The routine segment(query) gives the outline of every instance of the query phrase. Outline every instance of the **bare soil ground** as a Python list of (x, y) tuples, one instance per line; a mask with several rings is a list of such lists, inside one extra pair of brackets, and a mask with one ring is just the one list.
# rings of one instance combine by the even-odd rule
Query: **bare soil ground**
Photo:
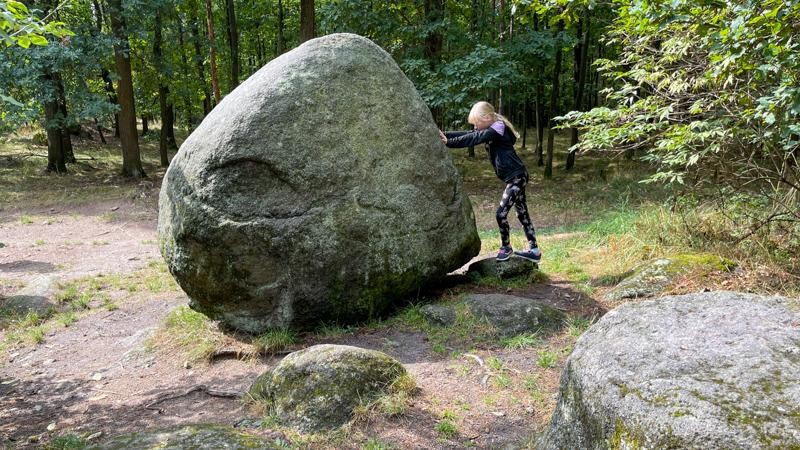
[[(211, 364), (190, 363), (182, 353), (160, 351), (148, 342), (170, 311), (189, 302), (182, 290), (170, 289), (163, 291), (138, 290), (112, 294), (116, 309), (105, 309), (94, 303), (70, 325), (49, 327), (40, 342), (13, 345), (0, 352), (0, 448), (37, 448), (58, 436), (73, 433), (85, 436), (100, 433), (93, 442), (124, 433), (181, 424), (214, 423), (255, 427), (262, 419), (239, 399), (212, 395), (215, 391), (243, 393), (258, 375), (275, 366), (282, 357), (220, 359)], [(419, 388), (406, 412), (400, 418), (371, 414), (352, 426), (345, 437), (329, 444), (319, 440), (310, 447), (360, 448), (368, 438), (398, 448), (534, 448), (533, 437), (546, 424), (554, 404), (560, 370), (575, 338), (567, 332), (547, 337), (543, 347), (509, 350), (498, 342), (470, 349), (434, 348), (425, 333), (405, 326), (377, 326), (358, 327), (335, 337), (307, 336), (296, 346), (330, 342), (380, 350), (400, 360), (414, 376)], [(0, 298), (7, 296), (43, 274), (55, 276), (60, 282), (106, 276), (136, 276), (151, 263), (161, 261), (156, 242), (157, 188), (151, 188), (135, 199), (96, 202), (74, 207), (6, 210), (0, 218)], [(457, 292), (505, 292), (544, 300), (569, 313), (589, 318), (603, 314), (603, 307), (577, 291), (565, 280), (552, 280), (519, 288), (456, 285)], [(274, 430), (258, 429), (259, 433), (303, 445), (303, 440)], [(553, 364), (541, 364), (539, 360), (543, 348), (556, 355)], [(452, 285), (430, 295), (447, 297)], [(439, 425), (445, 420), (454, 426), (450, 428)]]

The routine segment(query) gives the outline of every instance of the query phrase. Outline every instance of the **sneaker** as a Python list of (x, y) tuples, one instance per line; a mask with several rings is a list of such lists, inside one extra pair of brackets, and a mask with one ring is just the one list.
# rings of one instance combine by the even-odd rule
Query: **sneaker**
[(514, 252), (515, 255), (521, 258), (532, 261), (537, 263), (541, 260), (542, 254), (539, 248), (535, 248), (527, 251), (518, 252)]
[(514, 253), (512, 248), (510, 247), (501, 247), (497, 255), (496, 260), (499, 261), (504, 261), (510, 259), (510, 258)]

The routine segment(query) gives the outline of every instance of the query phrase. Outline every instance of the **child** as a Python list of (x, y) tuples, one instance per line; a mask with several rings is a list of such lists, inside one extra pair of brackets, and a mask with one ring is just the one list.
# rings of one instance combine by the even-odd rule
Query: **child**
[[(467, 120), (476, 129), (471, 132), (460, 131), (444, 133), (440, 131), (442, 142), (449, 148), (463, 148), (485, 143), (489, 158), (497, 176), (506, 183), (506, 186), (496, 216), (501, 236), (501, 246), (496, 259), (500, 261), (508, 260), (513, 254), (538, 263), (542, 257), (536, 241), (535, 231), (529, 216), (526, 203), (525, 189), (529, 176), (525, 166), (512, 147), (519, 135), (513, 126), (505, 117), (496, 113), (492, 105), (487, 102), (478, 102), (472, 107)], [(529, 244), (529, 250), (521, 252), (514, 252), (510, 244), (509, 233), (509, 225), (507, 217), (513, 204), (516, 208), (519, 221), (522, 225)]]

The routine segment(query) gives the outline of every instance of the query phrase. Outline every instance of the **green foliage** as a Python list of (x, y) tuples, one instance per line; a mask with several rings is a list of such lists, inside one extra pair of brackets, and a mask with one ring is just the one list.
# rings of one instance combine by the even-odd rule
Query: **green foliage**
[(20, 1), (12, 0), (0, 3), (0, 39), (4, 42), (6, 47), (17, 45), (25, 49), (32, 45), (43, 46), (49, 45), (45, 35), (49, 34), (59, 38), (75, 35), (66, 28), (64, 22), (52, 21), (46, 23), (35, 16), (36, 10), (31, 11)]
[(648, 180), (691, 185), (710, 195), (722, 206), (734, 200), (744, 206), (738, 219), (744, 230), (742, 238), (770, 222), (780, 221), (794, 223), (800, 221), (800, 69), (800, 44), (795, 37), (800, 21), (800, 2), (783, 0), (717, 2), (701, 6), (695, 1), (684, 0), (651, 2), (643, 1), (617, 2), (618, 15), (607, 37), (606, 45), (619, 47), (620, 58), (600, 61), (599, 66), (613, 83), (607, 92), (611, 105), (583, 113), (568, 113), (566, 125), (582, 127), (583, 139), (575, 148), (581, 150), (644, 151), (643, 158), (660, 169)]

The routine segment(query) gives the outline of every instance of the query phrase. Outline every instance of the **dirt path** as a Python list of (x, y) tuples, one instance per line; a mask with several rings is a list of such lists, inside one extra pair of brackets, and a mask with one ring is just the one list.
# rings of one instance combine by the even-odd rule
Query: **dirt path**
[[(171, 310), (189, 301), (180, 290), (154, 293), (143, 291), (125, 297), (114, 310), (95, 309), (70, 326), (52, 329), (40, 344), (10, 349), (0, 362), (0, 447), (18, 448), (35, 447), (52, 438), (68, 432), (88, 434), (102, 432), (99, 440), (122, 433), (177, 424), (209, 423), (258, 425), (260, 419), (235, 399), (211, 396), (199, 389), (180, 396), (198, 385), (239, 393), (247, 389), (257, 375), (274, 366), (280, 358), (248, 360), (224, 359), (210, 365), (189, 366), (181, 356), (147, 349), (147, 340)], [(543, 423), (552, 408), (560, 367), (537, 368), (537, 350), (473, 349), (475, 357), (433, 351), (425, 334), (398, 328), (361, 329), (328, 341), (384, 351), (404, 363), (416, 379), (420, 389), (406, 415), (396, 419), (378, 417), (357, 426), (357, 439), (342, 446), (346, 448), (360, 448), (356, 440), (372, 436), (401, 448), (523, 448), (530, 445), (530, 437), (537, 425)], [(156, 201), (143, 202), (119, 201), (90, 205), (71, 210), (41, 210), (20, 212), (0, 218), (0, 277), (7, 295), (13, 284), (27, 283), (42, 274), (54, 274), (60, 281), (101, 274), (131, 274), (160, 258), (156, 243)], [(579, 310), (590, 305), (558, 280), (529, 288), (524, 295), (547, 299), (564, 310)], [(491, 357), (501, 360), (512, 385), (498, 386), (478, 362)], [(446, 437), (436, 430), (444, 410), (449, 412), (458, 430)], [(536, 374), (540, 399), (531, 396), (528, 374)]]

